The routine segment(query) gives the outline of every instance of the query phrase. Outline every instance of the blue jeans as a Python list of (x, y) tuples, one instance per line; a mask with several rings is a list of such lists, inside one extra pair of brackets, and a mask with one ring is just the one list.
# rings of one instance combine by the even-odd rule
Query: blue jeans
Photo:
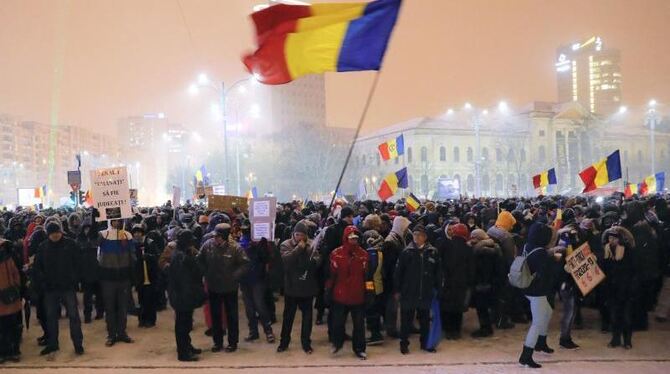
[(530, 302), (532, 317), (532, 321), (524, 343), (526, 347), (534, 348), (537, 342), (539, 336), (547, 336), (549, 324), (553, 311), (546, 296), (525, 296)]
[(81, 324), (75, 291), (70, 291), (47, 291), (45, 295), (46, 313), (47, 311), (48, 346), (55, 348), (59, 346), (58, 340), (59, 332), (59, 326), (58, 322), (60, 315), (60, 306), (62, 302), (65, 307), (69, 321), (70, 335), (75, 348), (83, 345), (83, 336), (81, 328)]
[(559, 291), (559, 295), (560, 295), (563, 306), (563, 313), (560, 324), (561, 328), (560, 339), (565, 340), (571, 339), (571, 332), (576, 313), (576, 298), (575, 294), (576, 290), (572, 287), (566, 283), (566, 286)]

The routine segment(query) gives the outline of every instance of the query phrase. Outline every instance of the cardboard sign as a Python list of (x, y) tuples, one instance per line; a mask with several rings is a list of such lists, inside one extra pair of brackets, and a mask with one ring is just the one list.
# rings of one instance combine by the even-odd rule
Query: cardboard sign
[(243, 197), (233, 196), (224, 196), (212, 195), (208, 197), (208, 209), (225, 211), (230, 210), (236, 207), (244, 212), (248, 211), (248, 204), (247, 199)]
[(90, 172), (91, 184), (91, 190), (94, 201), (94, 207), (98, 210), (99, 214), (97, 221), (131, 218), (133, 216), (131, 205), (127, 167), (116, 167), (114, 168), (109, 168), (93, 170)]
[(81, 177), (81, 172), (77, 170), (73, 171), (67, 171), (68, 184), (71, 185), (76, 185), (80, 186), (82, 182)]
[(173, 186), (173, 190), (172, 205), (173, 207), (177, 207), (180, 206), (181, 194), (181, 190), (179, 187), (175, 186)]
[(605, 279), (605, 275), (597, 264), (597, 258), (592, 252), (587, 242), (585, 243), (566, 258), (566, 265), (570, 273), (584, 296), (585, 296), (601, 282)]
[(206, 186), (204, 189), (204, 194), (205, 196), (209, 196), (214, 195), (214, 190), (213, 186)]
[(265, 238), (270, 241), (274, 241), (274, 230), (276, 214), (277, 198), (275, 197), (265, 197), (263, 198), (254, 198), (250, 200), (251, 207), (250, 211), (251, 233), (252, 240), (256, 241)]

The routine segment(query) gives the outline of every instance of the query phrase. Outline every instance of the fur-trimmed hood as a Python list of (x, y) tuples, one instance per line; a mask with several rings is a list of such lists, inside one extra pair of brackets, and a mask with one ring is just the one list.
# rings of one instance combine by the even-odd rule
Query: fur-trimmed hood
[(627, 229), (621, 226), (613, 226), (603, 232), (602, 237), (602, 243), (605, 244), (607, 243), (609, 235), (614, 233), (620, 238), (620, 242), (624, 245), (630, 248), (635, 248), (635, 241), (634, 237), (631, 232)]

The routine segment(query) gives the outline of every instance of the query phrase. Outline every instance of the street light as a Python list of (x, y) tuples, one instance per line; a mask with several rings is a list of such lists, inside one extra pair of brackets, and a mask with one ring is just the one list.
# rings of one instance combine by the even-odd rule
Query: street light
[(622, 105), (621, 107), (620, 105), (618, 112), (619, 114), (623, 114), (627, 112), (628, 108), (627, 107)]
[(657, 102), (654, 98), (648, 102), (648, 108), (646, 119), (650, 132), (650, 152), (651, 174), (654, 175), (655, 173), (655, 129), (658, 119), (656, 111)]

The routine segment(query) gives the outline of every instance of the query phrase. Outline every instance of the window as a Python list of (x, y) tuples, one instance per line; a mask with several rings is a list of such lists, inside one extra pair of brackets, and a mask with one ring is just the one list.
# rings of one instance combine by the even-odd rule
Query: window
[(454, 147), (453, 154), (453, 158), (454, 162), (459, 162), (460, 160), (460, 152), (459, 147)]
[(428, 187), (428, 176), (424, 174), (424, 175), (421, 176), (421, 190), (424, 195), (428, 195), (429, 192)]
[(473, 192), (474, 190), (474, 178), (471, 174), (467, 176), (467, 191), (469, 192)]
[(428, 152), (427, 147), (421, 147), (420, 154), (421, 162), (427, 162), (428, 160)]
[(441, 146), (440, 149), (440, 161), (446, 161), (446, 148), (443, 146)]
[(408, 147), (407, 152), (407, 161), (408, 163), (412, 163), (412, 148), (410, 147)]
[(455, 180), (459, 183), (457, 184), (460, 189), (462, 189), (461, 180), (460, 175), (459, 174), (455, 174), (453, 178)]
[(503, 178), (502, 174), (496, 174), (495, 183), (495, 190), (498, 192), (503, 190)]
[(496, 158), (496, 162), (501, 162), (502, 160), (502, 152), (500, 148), (496, 148), (495, 150)]
[(641, 150), (639, 150), (638, 153), (638, 162), (641, 163), (643, 162), (643, 155)]
[(490, 179), (488, 174), (484, 174), (482, 178), (481, 185), (481, 189), (482, 193), (485, 193), (489, 191), (490, 183)]
[(468, 162), (472, 162), (473, 160), (473, 151), (471, 147), (468, 147), (467, 152), (467, 160)]
[(487, 161), (488, 161), (489, 157), (489, 152), (487, 147), (484, 147), (481, 152), (482, 158), (482, 160)]
[(543, 130), (539, 130), (539, 135), (540, 137), (544, 137), (545, 135), (545, 131)]
[(521, 162), (525, 162), (526, 160), (526, 153), (524, 148), (523, 147), (520, 151), (520, 158)]
[(546, 160), (546, 153), (545, 146), (540, 146), (538, 150), (539, 157), (539, 161), (541, 162), (545, 162)]
[(515, 154), (513, 149), (508, 150), (507, 159), (508, 162), (512, 162), (515, 161)]

